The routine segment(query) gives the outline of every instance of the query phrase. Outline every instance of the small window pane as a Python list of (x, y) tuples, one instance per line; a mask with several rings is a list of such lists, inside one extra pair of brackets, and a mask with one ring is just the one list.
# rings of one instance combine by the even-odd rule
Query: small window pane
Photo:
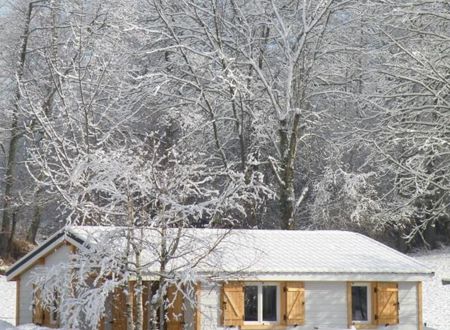
[(258, 287), (256, 286), (245, 286), (244, 296), (245, 312), (245, 321), (258, 321)]
[(263, 286), (263, 321), (277, 321), (277, 287), (275, 286)]
[(368, 291), (366, 286), (352, 286), (352, 319), (355, 321), (368, 321)]

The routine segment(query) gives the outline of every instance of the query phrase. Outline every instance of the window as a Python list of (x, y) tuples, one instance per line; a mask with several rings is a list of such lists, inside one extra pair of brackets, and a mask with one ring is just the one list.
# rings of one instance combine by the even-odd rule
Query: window
[(244, 289), (244, 309), (245, 321), (258, 321), (258, 293), (259, 289), (258, 286), (245, 286)]
[(367, 323), (371, 321), (371, 295), (370, 284), (360, 283), (354, 283), (351, 288), (352, 306), (351, 305), (352, 311), (352, 321), (363, 323)]
[(348, 282), (348, 313), (349, 323), (357, 325), (362, 323), (364, 326), (371, 325), (381, 325), (385, 326), (390, 325), (394, 325), (399, 323), (399, 305), (398, 283), (394, 282)]
[(254, 323), (267, 324), (279, 322), (279, 312), (280, 300), (279, 298), (280, 294), (278, 285), (269, 283), (250, 283), (244, 286), (244, 322), (250, 324)]

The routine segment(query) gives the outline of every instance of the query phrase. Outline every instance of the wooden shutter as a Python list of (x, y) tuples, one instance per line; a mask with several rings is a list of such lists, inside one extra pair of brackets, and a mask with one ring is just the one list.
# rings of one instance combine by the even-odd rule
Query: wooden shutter
[(200, 305), (201, 301), (200, 302), (201, 294), (201, 284), (199, 283), (198, 282), (195, 286), (195, 291), (194, 289), (195, 295), (195, 302), (194, 309), (195, 307), (194, 316), (194, 330), (201, 330), (201, 309)]
[(45, 319), (45, 311), (40, 300), (40, 290), (35, 288), (33, 284), (33, 295), (32, 316), (32, 322), (37, 325), (44, 325)]
[(284, 289), (284, 302), (283, 306), (285, 309), (284, 318), (286, 325), (300, 325), (304, 324), (305, 320), (305, 299), (304, 282), (286, 282)]
[(244, 288), (241, 282), (231, 282), (223, 285), (222, 296), (223, 326), (238, 326), (243, 324), (244, 314)]
[(169, 302), (169, 306), (167, 310), (167, 330), (182, 330), (184, 322), (183, 301), (183, 294), (177, 290), (176, 286), (174, 284), (168, 288), (167, 297)]
[(377, 282), (375, 286), (374, 292), (375, 296), (375, 320), (377, 324), (382, 325), (393, 325), (399, 323), (399, 311), (398, 288), (398, 284), (390, 282)]
[(112, 318), (111, 323), (113, 329), (122, 330), (127, 330), (127, 322), (126, 307), (127, 297), (122, 287), (119, 287), (114, 290), (112, 297)]
[(143, 330), (148, 330), (149, 328), (149, 317), (150, 309), (151, 291), (151, 287), (152, 283), (149, 281), (143, 281), (143, 309), (144, 315), (143, 322), (144, 322), (143, 326)]

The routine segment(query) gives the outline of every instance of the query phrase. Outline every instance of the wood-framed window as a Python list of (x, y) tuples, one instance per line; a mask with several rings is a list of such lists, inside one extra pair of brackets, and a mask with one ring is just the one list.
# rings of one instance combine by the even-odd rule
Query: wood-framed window
[(280, 285), (277, 283), (254, 283), (244, 283), (244, 324), (260, 324), (264, 325), (273, 324), (278, 324), (280, 321)]
[(348, 322), (349, 328), (352, 324), (357, 328), (368, 328), (380, 325), (386, 326), (399, 324), (399, 310), (398, 287), (398, 283), (392, 282), (348, 282), (347, 288), (348, 312)]
[(352, 322), (355, 323), (371, 323), (372, 319), (372, 295), (371, 284), (369, 283), (356, 282), (351, 284), (351, 300)]
[(304, 282), (228, 282), (223, 285), (222, 290), (222, 312), (223, 319), (222, 325), (227, 326), (239, 326), (243, 329), (279, 329), (284, 326), (289, 325), (300, 325), (304, 324), (305, 318), (305, 297)]

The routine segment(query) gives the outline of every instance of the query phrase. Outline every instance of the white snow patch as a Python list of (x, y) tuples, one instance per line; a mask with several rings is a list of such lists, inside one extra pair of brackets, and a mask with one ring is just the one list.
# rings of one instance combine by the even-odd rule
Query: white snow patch
[(15, 325), (15, 321), (16, 313), (15, 315), (16, 299), (16, 283), (7, 281), (5, 276), (0, 276), (0, 330), (3, 330), (2, 324), (6, 322), (10, 325)]
[(446, 247), (441, 249), (430, 251), (423, 251), (411, 255), (412, 257), (428, 266), (435, 272), (435, 276), (433, 279), (425, 281), (423, 284), (423, 305), (424, 321), (428, 327), (438, 330), (450, 330), (450, 285), (442, 285), (442, 278), (450, 279), (450, 247)]
[[(50, 330), (49, 328), (37, 326), (33, 324), (27, 324), (16, 327), (7, 322), (3, 321), (0, 320), (0, 330)], [(51, 329), (54, 330), (56, 329)]]

